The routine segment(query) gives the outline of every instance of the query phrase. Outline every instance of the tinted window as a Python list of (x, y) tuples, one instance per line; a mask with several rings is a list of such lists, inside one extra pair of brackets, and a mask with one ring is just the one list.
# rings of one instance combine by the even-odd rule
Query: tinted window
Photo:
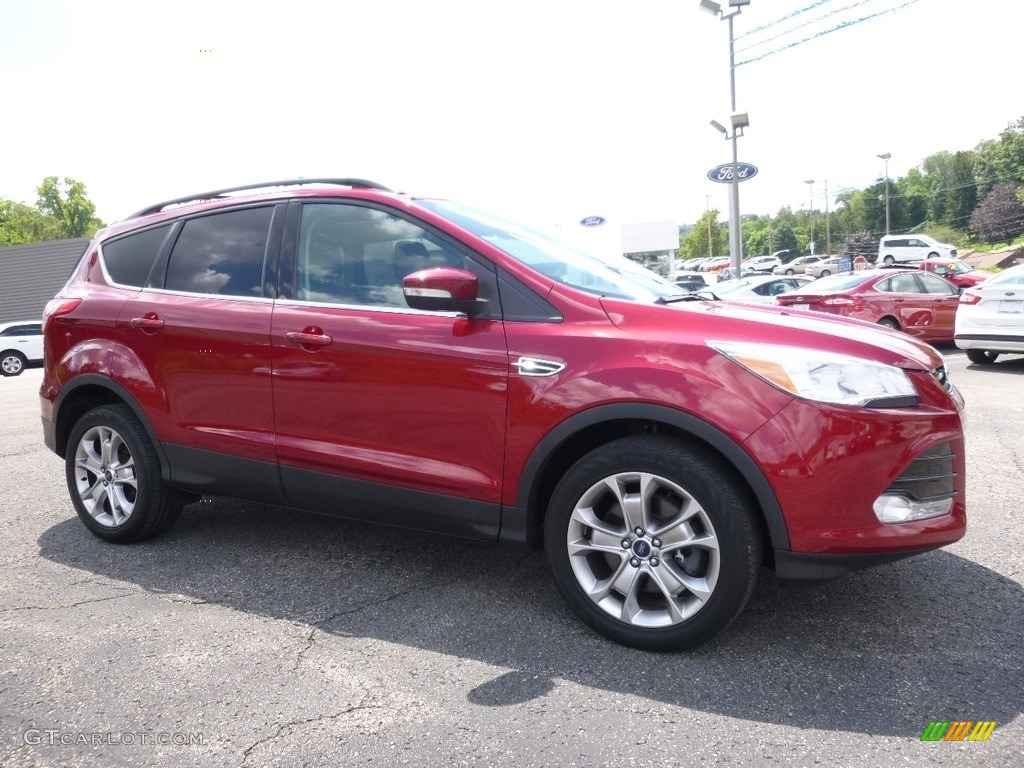
[(141, 287), (145, 285), (152, 265), (160, 251), (171, 228), (170, 224), (136, 233), (103, 244), (101, 248), (104, 263), (113, 282), (123, 285)]
[(24, 324), (10, 327), (0, 332), (0, 336), (9, 337), (31, 335), (41, 335), (41, 324)]
[(402, 291), (402, 281), (408, 274), (427, 267), (448, 266), (476, 270), (458, 251), (412, 222), (381, 210), (354, 205), (314, 203), (303, 205), (296, 262), (296, 298), (304, 301), (377, 306), (408, 307)]
[(906, 273), (896, 275), (878, 284), (877, 288), (881, 291), (899, 293), (920, 293), (921, 290), (913, 274)]
[(958, 293), (958, 289), (944, 279), (928, 274), (922, 274), (917, 276), (923, 285), (925, 292), (929, 294), (946, 295), (950, 295)]
[(189, 220), (185, 224), (169, 258), (165, 289), (188, 292), (240, 296), (262, 296), (262, 277), (268, 234), (273, 212), (272, 206), (219, 213)]

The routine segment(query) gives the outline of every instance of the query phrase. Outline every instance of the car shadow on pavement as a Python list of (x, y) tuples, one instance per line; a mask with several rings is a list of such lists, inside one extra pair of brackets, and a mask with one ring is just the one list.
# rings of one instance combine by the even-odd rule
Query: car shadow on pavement
[(483, 706), (505, 706), (545, 696), (559, 680), (754, 722), (917, 738), (931, 719), (1013, 720), (1021, 711), (1024, 689), (1020, 652), (1024, 628), (1024, 591), (1016, 582), (947, 551), (937, 551), (845, 577), (825, 585), (782, 589), (768, 570), (744, 612), (730, 628), (709, 643), (685, 653), (655, 654), (621, 647), (598, 636), (573, 617), (556, 592), (541, 553), (347, 521), (215, 498), (187, 507), (177, 525), (163, 538), (127, 547), (106, 544), (88, 534), (76, 518), (50, 527), (38, 540), (41, 555), (52, 562), (137, 586), (151, 594), (220, 605), (251, 614), (296, 622), (342, 637), (366, 637), (512, 669), (466, 693), (468, 701)]

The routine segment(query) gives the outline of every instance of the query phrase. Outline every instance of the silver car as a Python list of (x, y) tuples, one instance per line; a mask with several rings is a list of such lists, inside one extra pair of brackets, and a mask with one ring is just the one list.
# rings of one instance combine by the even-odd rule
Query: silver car
[(978, 285), (964, 289), (956, 312), (954, 338), (957, 347), (965, 350), (969, 360), (976, 364), (991, 364), (1003, 353), (1024, 354), (1024, 263), (1005, 270)]

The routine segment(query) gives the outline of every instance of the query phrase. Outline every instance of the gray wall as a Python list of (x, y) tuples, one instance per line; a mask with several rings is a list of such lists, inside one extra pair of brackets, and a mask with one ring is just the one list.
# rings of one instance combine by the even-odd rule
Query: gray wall
[(89, 242), (87, 237), (13, 246), (0, 249), (0, 322), (41, 319), (46, 304), (63, 287)]

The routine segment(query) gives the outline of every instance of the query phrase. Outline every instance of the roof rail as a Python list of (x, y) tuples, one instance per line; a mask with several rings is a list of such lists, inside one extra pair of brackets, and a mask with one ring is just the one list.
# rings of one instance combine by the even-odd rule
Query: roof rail
[(285, 180), (257, 183), (203, 192), (161, 202), (147, 207), (128, 216), (128, 220), (159, 212), (166, 207), (215, 198), (225, 197), (231, 193), (249, 190), (275, 187), (296, 186), (307, 184), (326, 184), (384, 191), (392, 191), (388, 188), (373, 181), (356, 178), (299, 178)]

